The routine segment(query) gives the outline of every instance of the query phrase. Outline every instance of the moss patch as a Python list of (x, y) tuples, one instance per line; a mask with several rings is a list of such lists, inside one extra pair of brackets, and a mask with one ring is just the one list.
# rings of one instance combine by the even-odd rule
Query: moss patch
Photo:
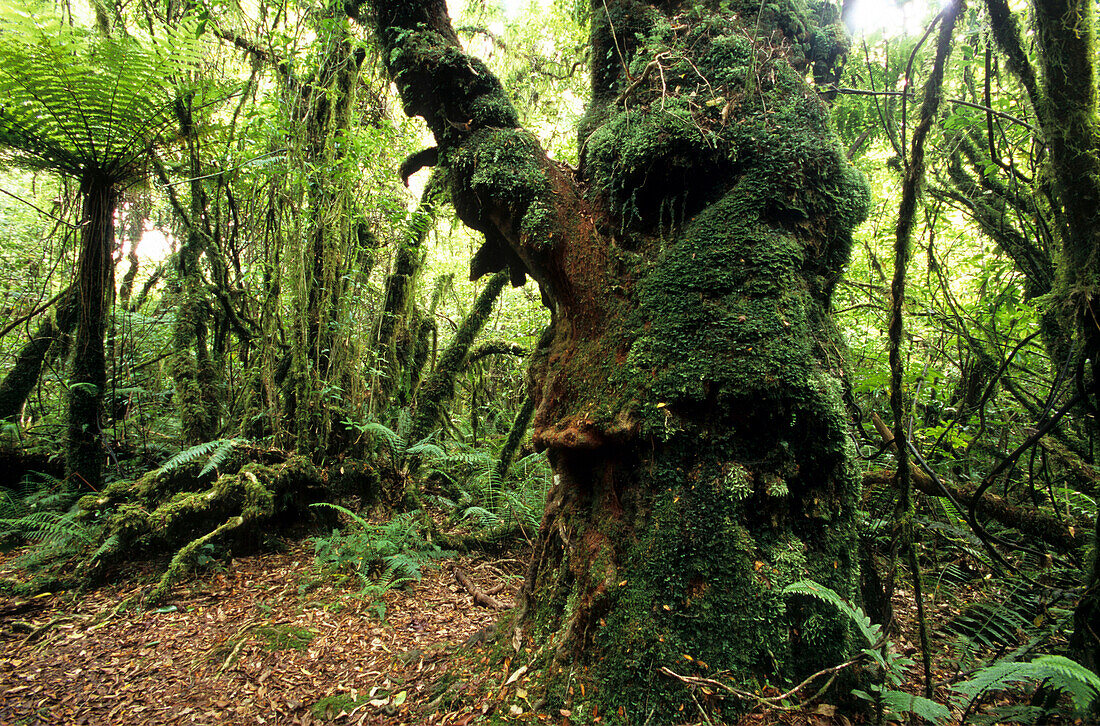
[(255, 629), (254, 634), (257, 638), (263, 641), (263, 647), (267, 650), (277, 651), (282, 650), (289, 650), (304, 651), (317, 635), (307, 628), (281, 624), (279, 625), (262, 626)]

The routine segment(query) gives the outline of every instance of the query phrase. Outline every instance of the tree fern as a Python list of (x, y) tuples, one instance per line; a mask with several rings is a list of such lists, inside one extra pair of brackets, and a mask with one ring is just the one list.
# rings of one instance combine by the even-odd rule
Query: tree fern
[(153, 33), (107, 37), (93, 30), (69, 25), (45, 6), (38, 12), (5, 2), (0, 8), (0, 91), (5, 103), (0, 108), (0, 143), (14, 152), (17, 163), (25, 167), (49, 169), (77, 177), (94, 168), (117, 183), (136, 178), (144, 158), (174, 118), (172, 108), (177, 86), (202, 59), (196, 21), (183, 21), (175, 27), (161, 26)]

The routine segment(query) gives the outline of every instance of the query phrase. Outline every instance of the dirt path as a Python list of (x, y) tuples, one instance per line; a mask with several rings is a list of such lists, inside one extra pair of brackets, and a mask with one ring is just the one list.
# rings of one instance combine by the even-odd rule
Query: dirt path
[(386, 593), (383, 624), (377, 604), (355, 597), (355, 589), (338, 589), (327, 579), (319, 581), (306, 545), (296, 545), (289, 553), (258, 555), (234, 560), (229, 567), (177, 588), (162, 609), (115, 611), (120, 602), (144, 590), (132, 583), (105, 588), (76, 601), (63, 593), (31, 599), (0, 598), (0, 724), (295, 724), (340, 723), (397, 725), (411, 723), (410, 709), (434, 698), (429, 688), (449, 651), (476, 648), (477, 633), (493, 623), (500, 613), (477, 605), (452, 572), (455, 566), (483, 591), (505, 586), (493, 596), (509, 607), (520, 564), (516, 561), (450, 560), (424, 572), (423, 579), (406, 590)]

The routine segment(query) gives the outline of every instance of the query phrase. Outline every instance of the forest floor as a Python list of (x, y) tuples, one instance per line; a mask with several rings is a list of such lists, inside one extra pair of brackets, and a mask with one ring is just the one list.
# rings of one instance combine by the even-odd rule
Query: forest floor
[[(0, 724), (87, 724), (91, 725), (184, 724), (339, 724), (465, 726), (494, 711), (520, 722), (570, 725), (568, 717), (539, 714), (523, 708), (523, 678), (510, 680), (511, 662), (492, 666), (485, 640), (502, 611), (479, 606), (459, 575), (482, 593), (492, 592), (503, 608), (512, 606), (523, 573), (523, 553), (496, 558), (461, 557), (444, 561), (406, 589), (389, 590), (380, 601), (359, 597), (351, 582), (342, 587), (316, 571), (309, 542), (298, 542), (282, 553), (245, 556), (211, 569), (176, 587), (165, 606), (152, 609), (119, 607), (147, 590), (159, 573), (150, 564), (127, 574), (118, 582), (77, 598), (65, 592), (30, 598), (0, 598)], [(848, 726), (857, 722), (819, 705), (815, 711), (774, 711), (744, 716), (739, 725)], [(904, 632), (898, 645), (911, 649)]]

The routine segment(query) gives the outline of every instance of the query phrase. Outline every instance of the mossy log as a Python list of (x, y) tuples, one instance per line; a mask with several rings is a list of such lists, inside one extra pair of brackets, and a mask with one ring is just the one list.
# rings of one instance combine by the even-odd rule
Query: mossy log
[(848, 164), (805, 72), (825, 77), (845, 46), (837, 12), (789, 3), (602, 0), (593, 4), (592, 100), (580, 129), (581, 175), (549, 159), (534, 137), (522, 130), (506, 94), (482, 62), (462, 52), (442, 0), (370, 1), (370, 14), (407, 113), (423, 116), (435, 136), (459, 217), (487, 239), (471, 265), (473, 272), (521, 268), (538, 282), (552, 313), (552, 333), (531, 362), (535, 445), (548, 451), (555, 476), (510, 640), (527, 671), (529, 690), (550, 713), (570, 708), (574, 719), (630, 724), (681, 722), (690, 713), (709, 721), (721, 705), (700, 703), (683, 681), (664, 676), (662, 668), (688, 676), (723, 673), (749, 691), (753, 685), (799, 678), (846, 659), (855, 645), (848, 620), (834, 609), (782, 595), (785, 585), (810, 578), (853, 600), (859, 595), (856, 514), (860, 484), (844, 406), (843, 343), (828, 314), (831, 294), (850, 251), (852, 229), (865, 217), (869, 195), (865, 182)]
[(201, 547), (214, 539), (232, 534), (240, 538), (255, 535), (279, 516), (320, 498), (328, 489), (324, 473), (304, 457), (293, 457), (282, 461), (247, 463), (237, 471), (216, 476), (197, 477), (198, 465), (184, 466), (171, 471), (155, 470), (137, 480), (114, 482), (98, 494), (85, 495), (79, 502), (80, 518), (87, 523), (104, 522), (100, 544), (77, 568), (80, 575), (92, 581), (119, 561), (137, 556), (145, 557), (158, 552), (175, 552), (158, 584), (146, 597), (147, 602), (161, 601), (169, 589), (194, 562), (195, 556)]

